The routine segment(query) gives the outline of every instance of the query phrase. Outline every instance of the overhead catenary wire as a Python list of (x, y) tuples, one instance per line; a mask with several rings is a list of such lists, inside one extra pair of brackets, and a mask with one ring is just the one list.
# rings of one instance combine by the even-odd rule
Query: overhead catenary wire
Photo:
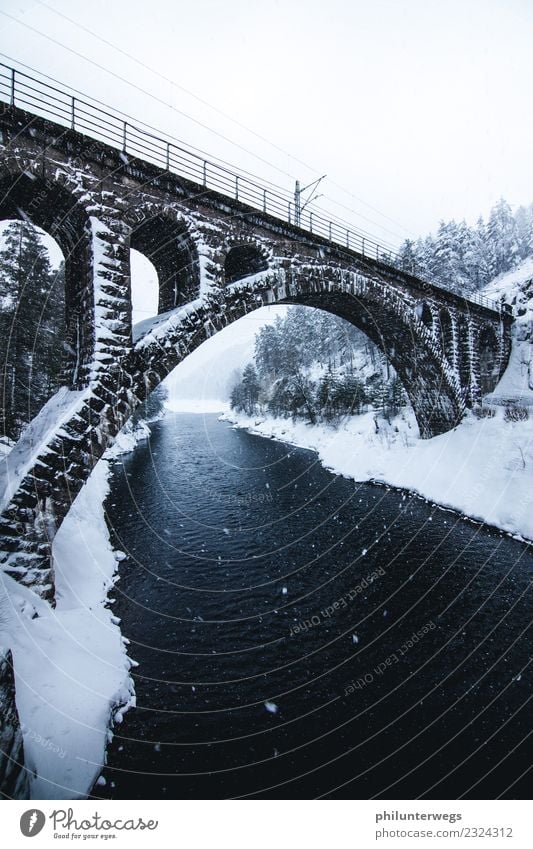
[[(250, 178), (257, 179), (256, 175), (245, 169), (236, 166), (224, 159), (208, 153), (203, 149), (177, 139), (124, 111), (117, 107), (113, 107), (114, 112), (133, 122), (141, 127), (145, 127), (147, 131), (153, 135), (154, 139), (160, 140), (161, 133), (175, 145), (181, 145), (195, 151), (202, 157), (212, 162), (219, 163), (233, 172), (236, 170)], [(23, 62), (0, 51), (0, 56), (52, 82), (56, 85), (66, 87), (81, 98), (86, 98), (105, 110), (110, 109), (109, 105), (92, 95), (88, 95), (70, 84), (65, 84), (48, 74), (42, 72)], [(399, 238), (397, 234), (391, 231), (359, 212), (353, 210), (338, 202), (328, 198), (334, 204), (340, 206), (347, 211), (352, 212), (369, 223), (378, 226), (381, 230)], [(261, 178), (261, 182), (266, 184), (279, 193), (284, 193), (288, 202), (293, 196), (292, 192), (265, 178)], [(354, 227), (352, 223), (334, 214), (330, 217), (347, 228)], [(381, 243), (390, 250), (396, 250), (396, 245), (382, 238)], [(358, 226), (359, 231), (371, 240), (374, 234)], [(287, 172), (281, 171), (285, 175), (291, 177)], [(116, 117), (114, 114), (109, 117)]]
[[(53, 81), (57, 86), (52, 86), (18, 70), (18, 74), (43, 87), (65, 96), (67, 88), (78, 96), (77, 101), (77, 109), (84, 105), (111, 119), (116, 121), (116, 113), (128, 119), (129, 132), (134, 131), (138, 123), (141, 132), (156, 142), (165, 141), (171, 139), (170, 143), (187, 156), (191, 156), (191, 151), (196, 151), (202, 158), (207, 156), (203, 150), (189, 146), (165, 133), (166, 139), (161, 139), (160, 131), (142, 121), (138, 121), (129, 114), (108, 105), (96, 98), (89, 96), (70, 86), (66, 86), (48, 75), (42, 73), (21, 62), (17, 63), (45, 78)], [(277, 196), (281, 202), (288, 205), (293, 203), (293, 193), (282, 187), (269, 181), (257, 177), (249, 172), (227, 163), (223, 160), (213, 157), (205, 160), (209, 165), (213, 165), (234, 178), (237, 171), (239, 177), (243, 177), (252, 185), (257, 186), (259, 178), (261, 187), (266, 187), (269, 192), (269, 202)], [(373, 234), (359, 227), (352, 230), (353, 224), (317, 208), (312, 214), (315, 224), (320, 221), (329, 223), (340, 230), (349, 231), (356, 238), (360, 238), (367, 244), (388, 253), (395, 254), (397, 249), (396, 245), (382, 239), (379, 243), (374, 239)], [(276, 213), (283, 218), (285, 213), (278, 201)], [(41, 104), (40, 109), (53, 116), (54, 112)], [(88, 119), (90, 131), (94, 133), (96, 125)], [(111, 132), (115, 144), (118, 139), (116, 130)], [(53, 95), (54, 109), (57, 109), (57, 98)], [(31, 91), (32, 87), (23, 82), (22, 86)], [(111, 130), (109, 122), (105, 122), (108, 134)], [(67, 109), (63, 107), (62, 116), (64, 121)], [(31, 105), (31, 100), (23, 100), (24, 105)], [(93, 101), (98, 107), (93, 106), (89, 101)], [(147, 151), (141, 150), (141, 156)], [(4, 54), (0, 52), (6, 58), (10, 58)], [(58, 89), (59, 84), (64, 87)], [(10, 70), (9, 66), (3, 65)], [(141, 128), (146, 126), (147, 130)]]
[[(62, 18), (72, 25), (106, 45), (175, 88), (182, 91), (207, 107), (284, 155), (303, 166), (313, 173), (317, 173), (319, 169), (315, 168), (296, 156), (211, 103), (168, 77), (99, 34), (41, 0), (36, 2), (44, 8)], [(370, 209), (384, 219), (398, 227), (406, 233), (414, 235), (410, 229), (355, 194), (331, 178), (330, 184)], [(199, 124), (209, 131), (220, 136), (230, 143), (244, 150), (287, 176), (295, 177), (262, 157), (259, 157), (247, 148), (221, 134), (184, 112), (179, 112), (185, 117)], [(329, 202), (342, 207), (398, 238), (403, 238), (383, 225), (354, 210), (340, 203), (333, 198), (328, 197)], [(88, 57), (77, 54), (82, 58), (113, 75), (118, 76), (111, 71), (96, 63)], [(31, 29), (35, 29), (24, 22), (10, 16), (16, 22)], [(36, 30), (39, 35), (52, 40), (48, 35)], [(54, 39), (65, 49), (75, 52), (70, 48)], [(133, 84), (119, 76), (118, 78), (132, 85)], [(170, 104), (165, 104), (170, 108), (179, 111)]]
[[(281, 153), (316, 174), (320, 170), (310, 165), (294, 154), (287, 151), (279, 145), (216, 106), (194, 92), (163, 74), (135, 56), (69, 16), (42, 0), (37, 0), (38, 4), (57, 15), (76, 27), (122, 55), (177, 89), (182, 91), (199, 102)], [(414, 235), (411, 230), (401, 223), (384, 213), (376, 207), (356, 195), (334, 180), (329, 182), (341, 191), (369, 208), (385, 219), (399, 227), (407, 233)], [(334, 204), (342, 205), (333, 199), (327, 198)], [(371, 223), (377, 223), (365, 217)], [(356, 212), (346, 207), (351, 212)]]
[[(364, 235), (361, 230), (350, 230), (338, 219), (322, 217), (322, 210), (309, 212), (308, 226), (301, 227), (314, 238), (319, 237), (336, 245), (358, 252), (363, 258), (377, 260), (397, 268), (401, 259), (395, 252), (394, 248), (385, 246)], [(66, 91), (52, 86), (21, 71), (0, 63), (8, 73), (0, 73), (0, 93), (7, 102), (15, 106), (15, 94), (19, 100), (20, 77), (31, 82), (23, 84), (26, 96), (25, 105), (35, 106), (32, 100), (37, 92), (38, 109), (57, 118), (58, 106), (58, 93), (67, 98), (67, 104), (72, 97), (72, 120), (71, 129), (74, 129), (74, 112), (77, 99)], [(267, 212), (266, 205), (262, 207), (262, 197), (266, 203), (267, 190), (259, 178), (251, 179), (207, 160), (201, 160), (204, 170), (203, 191), (217, 190), (238, 201), (243, 200), (242, 192), (246, 185), (246, 203), (260, 211)], [(109, 141), (109, 126), (106, 132), (100, 128), (102, 114), (116, 121), (123, 130), (123, 144), (121, 149), (119, 132), (117, 140), (116, 127), (111, 139), (113, 146), (126, 153), (126, 142), (129, 142), (128, 155), (138, 155), (146, 161), (154, 163), (154, 140), (159, 146), (163, 140), (152, 132), (147, 132), (130, 123), (129, 130), (139, 134), (136, 139), (127, 139), (128, 124), (109, 111), (105, 111), (81, 99), (80, 103), (93, 111), (86, 113), (97, 119), (97, 123), (91, 120), (89, 132), (93, 137)], [(287, 190), (277, 188), (275, 193), (269, 187), (268, 192), (269, 214), (294, 225), (294, 199), (286, 204)], [(184, 155), (185, 175), (182, 163), (175, 171), (190, 178), (191, 159), (197, 169), (199, 157), (189, 149), (178, 145), (171, 144)], [(494, 309), (499, 307), (482, 296), (467, 294), (468, 299)], [(210, 180), (214, 185), (208, 185), (205, 176), (205, 169), (207, 164), (216, 169)], [(156, 164), (162, 168), (161, 156), (163, 151), (160, 147), (155, 147)], [(53, 91), (51, 109), (43, 98), (49, 94), (48, 90)], [(62, 106), (60, 118), (68, 127), (69, 123)], [(77, 119), (75, 128), (79, 131), (88, 128), (79, 125)], [(168, 144), (166, 170), (169, 169)], [(35, 88), (31, 83), (37, 84), (40, 88)], [(194, 182), (199, 182), (196, 173)]]

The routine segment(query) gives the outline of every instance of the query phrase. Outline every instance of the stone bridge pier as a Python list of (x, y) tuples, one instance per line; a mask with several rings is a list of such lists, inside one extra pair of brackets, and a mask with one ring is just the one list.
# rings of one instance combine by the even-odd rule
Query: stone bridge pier
[[(8, 106), (0, 116), (0, 219), (18, 218), (31, 221), (54, 237), (64, 253), (66, 268), (66, 330), (63, 385), (28, 428), (0, 471), (0, 561), (3, 569), (44, 596), (53, 598), (52, 544), (56, 532), (94, 466), (136, 408), (170, 371), (208, 337), (252, 310), (267, 304), (300, 304), (329, 311), (359, 327), (385, 353), (403, 383), (413, 407), (422, 438), (430, 438), (457, 426), (465, 412), (494, 387), (506, 366), (510, 349), (512, 314), (459, 295), (273, 217), (80, 134)], [(132, 329), (130, 249), (138, 250), (153, 262), (159, 281), (158, 315)]]

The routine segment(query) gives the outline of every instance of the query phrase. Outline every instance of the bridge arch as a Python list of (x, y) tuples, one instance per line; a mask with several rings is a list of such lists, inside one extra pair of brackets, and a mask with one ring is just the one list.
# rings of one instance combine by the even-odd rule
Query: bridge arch
[(430, 331), (432, 331), (434, 327), (434, 319), (432, 309), (426, 301), (420, 301), (416, 306), (415, 311), (418, 318), (428, 329)]
[[(337, 274), (334, 268), (319, 273), (295, 272), (289, 276), (280, 270), (270, 272), (257, 285), (257, 289), (235, 286), (227, 296), (222, 311), (218, 303), (206, 303), (193, 317), (189, 312), (186, 327), (158, 326), (156, 339), (139, 340), (135, 353), (135, 372), (144, 379), (150, 373), (150, 379), (144, 389), (138, 382), (137, 394), (147, 393), (154, 388), (153, 373), (161, 380), (206, 338), (256, 308), (273, 303), (301, 304), (328, 311), (348, 321), (361, 330), (382, 350), (400, 378), (411, 401), (422, 437), (426, 438), (445, 431), (459, 423), (464, 409), (450, 365), (442, 362), (440, 347), (434, 340), (430, 331), (421, 321), (413, 321), (411, 308), (389, 288), (385, 294), (382, 285), (369, 279), (360, 288), (353, 276)], [(160, 355), (164, 343), (166, 353)]]
[(65, 322), (66, 328), (63, 349), (65, 382), (75, 388), (81, 388), (86, 382), (87, 376), (84, 368), (92, 359), (94, 347), (94, 292), (90, 261), (91, 241), (89, 218), (86, 211), (73, 192), (59, 182), (36, 176), (30, 172), (13, 174), (4, 168), (0, 174), (0, 220), (14, 219), (29, 222), (52, 237), (60, 247), (65, 263)]
[(444, 355), (445, 355), (450, 365), (454, 366), (454, 325), (452, 317), (448, 309), (444, 307), (440, 310), (439, 315), (440, 341)]
[(479, 360), (479, 386), (482, 395), (487, 394), (493, 391), (499, 379), (500, 365), (500, 345), (493, 327), (489, 325), (485, 325), (479, 332), (477, 340), (477, 351)]
[[(50, 574), (50, 544), (56, 531), (91, 469), (136, 407), (170, 370), (210, 335), (259, 306), (274, 303), (303, 303), (341, 315), (366, 332), (387, 354), (409, 394), (424, 438), (443, 432), (457, 424), (474, 391), (468, 388), (477, 378), (475, 323), (492, 321), (501, 341), (501, 366), (510, 351), (511, 314), (487, 308), (417, 280), (386, 263), (373, 261), (334, 241), (327, 241), (263, 213), (214, 192), (191, 191), (178, 176), (137, 159), (131, 160), (101, 142), (65, 132), (63, 127), (11, 107), (2, 113), (2, 142), (5, 170), (0, 172), (0, 194), (5, 218), (21, 209), (35, 224), (56, 237), (68, 261), (69, 345), (79, 356), (80, 369), (71, 369), (71, 385), (82, 388), (92, 379), (87, 391), (69, 398), (68, 414), (65, 409), (31, 452), (31, 468), (21, 466), (0, 518), (0, 562), (9, 563), (20, 579), (33, 586)], [(231, 285), (205, 286), (199, 299), (195, 288), (188, 308), (160, 316), (137, 342), (131, 343), (128, 250), (129, 232), (155, 216), (182, 222), (184, 231), (175, 235), (195, 242), (190, 246), (195, 262), (197, 245), (209, 283), (218, 275), (221, 284), (233, 278)], [(462, 387), (438, 340), (438, 306), (453, 304), (455, 316), (466, 323), (461, 334), (456, 333), (455, 368), (461, 370)], [(239, 237), (241, 245), (257, 244), (283, 259), (281, 268), (261, 267), (259, 275), (249, 252), (247, 262), (231, 262), (224, 277), (226, 255)], [(426, 299), (434, 313), (430, 324), (417, 319), (415, 299)], [(146, 251), (151, 243), (150, 226), (137, 234)], [(52, 231), (54, 212), (58, 213), (58, 226)], [(226, 233), (236, 241), (224, 243)], [(173, 306), (176, 298), (169, 298), (165, 305)]]
[(182, 218), (157, 209), (146, 210), (141, 208), (129, 212), (124, 218), (130, 227), (130, 248), (144, 255), (153, 265), (157, 273), (159, 286), (158, 309), (159, 315), (197, 298), (200, 290), (200, 267), (197, 247), (188, 222)]
[(267, 270), (269, 266), (269, 254), (266, 250), (256, 243), (249, 241), (244, 241), (231, 244), (227, 249), (224, 261), (224, 283), (227, 285), (255, 274)]
[(468, 323), (465, 319), (461, 319), (458, 325), (457, 334), (459, 361), (459, 372), (460, 384), (465, 395), (468, 395), (471, 383), (471, 351), (470, 328)]

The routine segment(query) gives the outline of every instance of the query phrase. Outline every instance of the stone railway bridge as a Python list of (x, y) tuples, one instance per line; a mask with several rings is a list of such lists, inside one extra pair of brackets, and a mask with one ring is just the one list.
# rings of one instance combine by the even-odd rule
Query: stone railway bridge
[[(17, 218), (31, 221), (56, 239), (66, 259), (66, 323), (64, 387), (41, 411), (4, 464), (1, 486), (0, 559), (3, 569), (44, 596), (53, 598), (52, 540), (93, 467), (135, 409), (169, 372), (205, 339), (252, 310), (267, 304), (301, 304), (324, 309), (353, 323), (384, 351), (403, 383), (414, 409), (422, 438), (442, 433), (456, 426), (466, 410), (494, 387), (508, 362), (512, 314), (470, 300), (367, 257), (87, 137), (12, 106), (3, 106), (0, 116), (0, 220)], [(159, 316), (133, 328), (130, 282), (130, 247), (150, 258), (159, 277)]]

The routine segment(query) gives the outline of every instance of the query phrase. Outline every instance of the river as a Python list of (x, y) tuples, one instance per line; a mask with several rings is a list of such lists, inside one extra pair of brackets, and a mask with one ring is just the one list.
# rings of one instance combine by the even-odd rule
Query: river
[(528, 587), (533, 559), (529, 547), (401, 492), (345, 479), (324, 469), (313, 453), (235, 429), (212, 415), (170, 414), (152, 426), (152, 438), (114, 463), (106, 508), (115, 546), (125, 551), (113, 607), (138, 667), (133, 670), (138, 706), (126, 714), (109, 747), (104, 786), (95, 786), (93, 796), (104, 798), (459, 798), (526, 798), (528, 710)]

